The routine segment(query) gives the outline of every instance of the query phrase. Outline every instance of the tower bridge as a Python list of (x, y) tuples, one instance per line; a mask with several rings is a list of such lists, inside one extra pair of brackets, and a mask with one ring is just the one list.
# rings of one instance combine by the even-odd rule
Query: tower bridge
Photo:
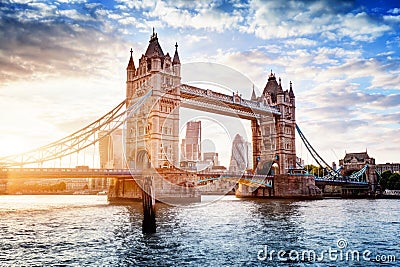
[[(281, 81), (271, 71), (266, 85), (261, 95), (257, 96), (253, 88), (251, 99), (244, 99), (237, 92), (230, 95), (223, 94), (209, 89), (204, 89), (181, 83), (181, 63), (176, 43), (173, 58), (169, 53), (165, 54), (159, 42), (157, 34), (153, 32), (145, 53), (141, 55), (137, 68), (134, 61), (132, 49), (127, 68), (126, 94), (127, 98), (127, 109), (134, 105), (145, 95), (151, 91), (149, 98), (136, 115), (126, 119), (126, 156), (129, 167), (136, 170), (146, 170), (151, 169), (155, 176), (160, 175), (160, 170), (167, 169), (176, 169), (179, 165), (179, 119), (181, 107), (248, 120), (251, 122), (252, 142), (253, 176), (262, 175), (264, 179), (252, 178), (242, 179), (238, 178), (239, 186), (235, 193), (239, 196), (251, 196), (264, 195), (266, 190), (258, 191), (255, 181), (259, 181), (257, 187), (266, 186), (272, 188), (272, 180), (265, 182), (268, 175), (275, 175), (285, 182), (273, 181), (281, 188), (275, 188), (272, 193), (268, 191), (268, 196), (287, 197), (320, 197), (319, 190), (313, 183), (313, 178), (308, 175), (287, 177), (287, 170), (296, 166), (295, 137), (295, 97), (291, 81), (288, 89), (284, 90)], [(175, 175), (179, 177), (185, 177), (187, 183), (196, 184), (201, 174), (177, 174), (184, 170), (178, 171)], [(171, 180), (171, 178), (161, 177), (165, 180)]]
[(244, 99), (238, 94), (227, 95), (208, 89), (203, 89), (181, 83), (181, 65), (178, 50), (178, 45), (176, 44), (173, 58), (167, 53), (165, 55), (158, 40), (157, 34), (153, 33), (145, 53), (141, 56), (137, 69), (134, 62), (132, 50), (127, 69), (126, 93), (127, 99), (127, 107), (135, 105), (140, 98), (151, 90), (151, 96), (138, 114), (127, 119), (126, 151), (129, 167), (135, 169), (142, 169), (142, 158), (147, 157), (150, 165), (156, 168), (179, 166), (179, 121), (180, 107), (185, 107), (223, 115), (246, 119), (251, 121), (254, 166), (257, 171), (267, 173), (274, 162), (277, 168), (274, 172), (283, 174), (291, 167), (295, 167), (296, 162), (295, 143), (295, 97), (291, 82), (289, 89), (283, 90), (281, 79), (277, 80), (275, 74), (271, 73), (262, 94), (258, 97), (253, 90), (251, 99)]
[[(66, 177), (112, 177), (113, 183), (109, 191), (109, 199), (113, 200), (142, 198), (143, 181), (150, 177), (154, 182), (155, 197), (159, 199), (170, 197), (179, 198), (195, 198), (201, 192), (195, 188), (208, 181), (218, 181), (237, 183), (236, 195), (240, 197), (264, 197), (321, 198), (321, 191), (316, 185), (315, 177), (307, 173), (295, 173), (296, 163), (295, 134), (296, 130), (295, 107), (295, 97), (292, 82), (289, 83), (289, 89), (283, 90), (281, 79), (271, 72), (261, 95), (257, 96), (253, 88), (251, 99), (245, 99), (237, 93), (230, 95), (181, 83), (181, 64), (176, 43), (173, 57), (164, 53), (158, 40), (157, 34), (153, 33), (145, 53), (140, 57), (138, 67), (135, 66), (132, 49), (126, 71), (126, 98), (111, 111), (94, 122), (68, 136), (32, 151), (0, 158), (0, 179), (6, 179), (10, 177), (26, 177), (33, 176), (47, 178)], [(219, 173), (193, 172), (179, 169), (179, 117), (180, 107), (249, 120), (251, 124), (253, 170), (249, 173), (242, 172), (234, 173), (223, 172)], [(63, 158), (80, 153), (93, 146), (115, 130), (123, 126), (126, 169), (116, 170), (89, 168), (85, 170), (77, 170), (73, 168), (43, 168), (42, 163), (50, 161), (62, 161)], [(343, 184), (338, 175), (331, 171), (331, 176), (324, 179), (330, 183)], [(305, 139), (303, 134), (302, 141), (309, 144)], [(310, 148), (310, 153), (317, 153)], [(31, 168), (35, 163), (37, 168)]]

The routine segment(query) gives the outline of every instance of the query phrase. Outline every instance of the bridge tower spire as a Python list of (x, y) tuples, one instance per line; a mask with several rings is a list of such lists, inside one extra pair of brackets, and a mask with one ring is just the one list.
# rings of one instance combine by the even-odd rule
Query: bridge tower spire
[(127, 74), (126, 87), (126, 91), (127, 97), (128, 99), (132, 97), (131, 93), (133, 93), (134, 87), (133, 89), (135, 76), (136, 74), (136, 70), (133, 58), (133, 50), (131, 47), (130, 53), (130, 57), (127, 68), (126, 67)]
[(251, 99), (252, 101), (256, 101), (257, 99), (256, 92), (255, 94), (254, 83), (252, 87), (252, 92)]
[(176, 75), (180, 76), (180, 71), (181, 66), (179, 57), (178, 52), (178, 45), (176, 41), (175, 47), (175, 51), (172, 63), (174, 72)]

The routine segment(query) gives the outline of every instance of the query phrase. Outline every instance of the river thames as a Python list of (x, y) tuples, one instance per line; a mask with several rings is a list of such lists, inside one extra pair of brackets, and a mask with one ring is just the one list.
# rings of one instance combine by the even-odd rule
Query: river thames
[(168, 206), (157, 202), (157, 234), (143, 235), (141, 230), (142, 216), (142, 204), (114, 205), (108, 204), (105, 196), (0, 196), (0, 266), (52, 266), (56, 265), (71, 266), (380, 266), (384, 261), (386, 266), (399, 266), (400, 200), (332, 199), (309, 201), (279, 200), (242, 200), (230, 195), (216, 201), (211, 201), (211, 197), (205, 197), (201, 204), (189, 206)]

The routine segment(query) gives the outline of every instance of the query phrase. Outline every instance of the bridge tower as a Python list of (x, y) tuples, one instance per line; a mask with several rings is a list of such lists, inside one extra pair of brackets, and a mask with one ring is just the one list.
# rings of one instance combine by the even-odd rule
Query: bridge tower
[[(275, 174), (286, 174), (290, 168), (295, 168), (296, 160), (295, 137), (295, 97), (291, 81), (289, 90), (283, 91), (280, 78), (278, 83), (275, 76), (271, 71), (266, 85), (261, 96), (257, 98), (253, 91), (252, 100), (264, 102), (271, 106), (279, 109), (281, 115), (274, 115), (273, 118), (263, 118), (259, 121), (255, 120), (252, 121), (253, 145), (253, 157), (256, 164), (263, 160), (269, 161), (273, 160), (274, 164), (272, 168)], [(258, 170), (261, 170), (259, 165)]]
[(165, 55), (158, 41), (157, 33), (152, 33), (146, 52), (141, 56), (137, 69), (134, 65), (132, 48), (131, 54), (127, 68), (126, 94), (127, 102), (127, 109), (136, 103), (140, 97), (150, 94), (149, 98), (144, 106), (133, 116), (128, 118), (126, 128), (126, 141), (125, 145), (127, 160), (130, 168), (135, 169), (142, 169), (145, 162), (151, 163), (152, 167), (157, 168), (167, 168), (178, 164), (179, 150), (179, 112), (180, 98), (181, 66), (178, 51), (178, 44), (175, 45), (175, 53), (173, 59), (168, 53)]

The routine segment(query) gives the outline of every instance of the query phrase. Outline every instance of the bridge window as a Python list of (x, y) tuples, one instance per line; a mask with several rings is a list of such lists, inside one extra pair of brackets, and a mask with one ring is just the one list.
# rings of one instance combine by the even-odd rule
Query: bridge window
[(135, 129), (133, 128), (131, 128), (131, 131), (130, 129), (132, 136), (136, 136), (137, 134)]
[(171, 132), (171, 128), (166, 126), (167, 127), (162, 127), (162, 133), (166, 135), (170, 134)]

